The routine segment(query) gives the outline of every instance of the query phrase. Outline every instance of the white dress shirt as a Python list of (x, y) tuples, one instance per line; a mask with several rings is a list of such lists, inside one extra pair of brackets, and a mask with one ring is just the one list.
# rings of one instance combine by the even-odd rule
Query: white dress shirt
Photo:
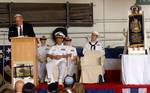
[(19, 26), (17, 26), (18, 36), (21, 36), (21, 32), (20, 32), (22, 29), (22, 35), (23, 33), (23, 25)]

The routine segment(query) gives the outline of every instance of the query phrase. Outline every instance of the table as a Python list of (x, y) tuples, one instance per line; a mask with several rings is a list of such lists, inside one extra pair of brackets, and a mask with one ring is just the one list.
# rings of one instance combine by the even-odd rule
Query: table
[(121, 64), (122, 76), (122, 80), (123, 84), (150, 84), (150, 55), (122, 55)]

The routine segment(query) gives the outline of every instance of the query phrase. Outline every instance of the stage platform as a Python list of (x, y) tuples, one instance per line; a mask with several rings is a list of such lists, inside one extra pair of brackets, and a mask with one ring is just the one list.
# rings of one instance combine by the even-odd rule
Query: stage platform
[[(86, 93), (150, 93), (150, 85), (124, 85), (121, 83), (103, 83), (99, 84), (84, 84), (85, 92)], [(37, 86), (38, 92), (39, 93), (47, 93), (47, 84), (39, 84), (38, 88)]]
[[(106, 70), (105, 75), (105, 77), (106, 83), (96, 84), (84, 84), (85, 92), (86, 93), (150, 93), (150, 85), (123, 85), (121, 82), (120, 78), (121, 74), (120, 75), (120, 70)], [(47, 93), (47, 84), (39, 84), (38, 88), (37, 86), (38, 92), (39, 93)]]

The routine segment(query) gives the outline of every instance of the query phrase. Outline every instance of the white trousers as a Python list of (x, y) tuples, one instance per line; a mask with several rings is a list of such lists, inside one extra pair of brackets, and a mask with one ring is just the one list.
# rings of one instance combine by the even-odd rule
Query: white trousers
[(50, 62), (46, 64), (47, 73), (48, 79), (51, 79), (51, 82), (59, 81), (57, 80), (59, 79), (63, 80), (65, 78), (67, 65), (65, 61), (61, 61), (59, 62)]
[(71, 76), (74, 76), (72, 75), (77, 73), (77, 65), (76, 67), (75, 62), (67, 62), (67, 74)]

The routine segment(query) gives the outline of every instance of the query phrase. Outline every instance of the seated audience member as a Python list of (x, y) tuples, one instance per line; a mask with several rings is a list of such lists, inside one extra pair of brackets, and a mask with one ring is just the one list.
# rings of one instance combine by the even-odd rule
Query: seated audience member
[(36, 88), (34, 84), (30, 83), (25, 83), (27, 84), (24, 84), (23, 88), (22, 93), (36, 93)]
[(68, 93), (73, 93), (72, 88), (74, 84), (74, 80), (73, 77), (69, 76), (66, 76), (65, 80), (64, 78), (64, 86)]
[(40, 83), (43, 83), (45, 81), (46, 73), (46, 68), (47, 56), (46, 56), (49, 49), (49, 45), (46, 44), (46, 42), (47, 38), (44, 36), (43, 35), (40, 39), (40, 45), (38, 47), (38, 75)]
[(72, 89), (73, 93), (85, 93), (84, 85), (80, 83), (75, 83)]
[(48, 85), (48, 91), (51, 93), (57, 93), (58, 83), (52, 83)]
[(18, 93), (22, 93), (23, 85), (24, 87), (24, 82), (22, 80), (18, 80), (17, 82), (16, 80), (15, 87), (15, 92)]
[(91, 34), (90, 41), (87, 42), (83, 49), (83, 53), (84, 55), (86, 51), (89, 50), (95, 51), (96, 50), (100, 51), (104, 56), (105, 54), (105, 53), (102, 43), (99, 41), (98, 40), (99, 33), (95, 31), (94, 30)]
[(66, 89), (59, 89), (58, 88), (57, 93), (68, 93)]
[[(51, 62), (48, 62), (46, 66), (47, 70), (48, 78), (49, 82), (50, 83), (48, 84), (53, 83), (57, 82), (58, 79), (58, 81), (59, 85), (63, 85), (64, 78), (65, 76), (67, 61), (67, 59), (69, 55), (68, 56), (66, 45), (65, 47), (63, 43), (65, 36), (63, 33), (59, 32), (57, 32), (56, 34), (55, 32), (56, 41), (56, 45), (52, 46), (48, 52), (47, 57), (49, 57), (51, 60)], [(55, 77), (54, 79), (54, 74), (57, 72), (53, 70), (55, 69), (52, 67), (57, 66), (58, 68), (59, 73), (58, 77), (57, 81), (56, 79)]]
[(6, 84), (0, 87), (0, 93), (15, 93), (15, 92), (12, 85), (10, 84)]
[(65, 45), (67, 46), (68, 54), (72, 54), (71, 55), (68, 59), (68, 61), (67, 68), (68, 68), (67, 72), (69, 76), (72, 76), (76, 74), (77, 70), (76, 66), (75, 66), (77, 59), (77, 53), (76, 48), (71, 45), (71, 43), (72, 39), (70, 37), (66, 37), (65, 40)]

